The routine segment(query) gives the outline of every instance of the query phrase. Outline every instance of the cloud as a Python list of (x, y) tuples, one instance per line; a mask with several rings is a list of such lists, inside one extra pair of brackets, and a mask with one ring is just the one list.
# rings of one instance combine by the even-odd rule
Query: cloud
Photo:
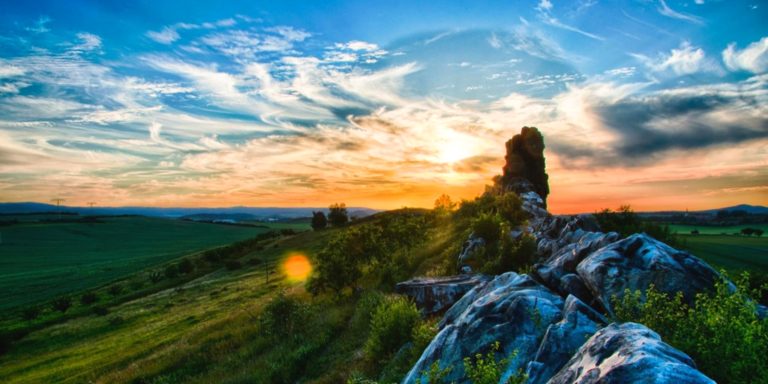
[(337, 43), (330, 47), (326, 48), (326, 52), (323, 59), (328, 62), (356, 62), (360, 61), (369, 64), (375, 63), (388, 54), (387, 50), (381, 49), (377, 44), (356, 40), (345, 43)]
[(266, 52), (278, 52), (289, 53), (293, 50), (295, 43), (303, 41), (312, 35), (304, 31), (283, 26), (281, 27), (265, 28), (264, 32), (259, 32), (243, 30), (233, 30), (206, 35), (199, 40), (200, 44), (214, 49), (225, 55), (239, 59), (254, 60), (258, 54)]
[(743, 70), (757, 74), (766, 72), (768, 69), (768, 37), (764, 37), (758, 41), (750, 44), (742, 50), (738, 50), (735, 43), (731, 43), (722, 53), (723, 60), (728, 69), (735, 71)]
[(180, 36), (176, 29), (171, 27), (165, 27), (159, 31), (148, 31), (145, 35), (151, 39), (159, 43), (164, 44), (170, 44), (179, 39)]
[(686, 21), (697, 24), (703, 25), (704, 23), (703, 19), (699, 17), (685, 13), (678, 12), (670, 8), (667, 4), (665, 0), (659, 0), (659, 7), (657, 8), (660, 14), (668, 17)]
[(670, 73), (679, 76), (689, 75), (701, 72), (721, 72), (720, 66), (713, 60), (708, 58), (702, 48), (695, 47), (685, 40), (678, 48), (673, 48), (668, 54), (660, 53), (655, 59), (641, 54), (630, 54), (643, 63), (648, 68), (657, 73)]
[(47, 16), (42, 15), (36, 20), (32, 26), (26, 28), (27, 31), (32, 32), (37, 34), (49, 32), (51, 30), (46, 25), (51, 22), (51, 19)]
[(568, 31), (574, 32), (592, 39), (600, 41), (605, 41), (604, 37), (583, 30), (571, 25), (566, 24), (562, 22), (557, 18), (552, 15), (553, 5), (549, 0), (541, 0), (538, 4), (536, 8), (538, 12), (538, 16), (545, 24)]
[(94, 51), (100, 49), (102, 45), (102, 41), (100, 37), (94, 34), (83, 32), (77, 34), (77, 38), (82, 42), (73, 46), (70, 51), (73, 52), (83, 52)]

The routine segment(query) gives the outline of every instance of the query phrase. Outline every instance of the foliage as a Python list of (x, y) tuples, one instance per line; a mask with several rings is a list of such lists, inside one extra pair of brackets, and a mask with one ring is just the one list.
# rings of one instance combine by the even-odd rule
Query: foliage
[[(517, 351), (515, 351), (507, 357), (497, 360), (496, 355), (499, 350), (500, 346), (498, 341), (492, 344), (489, 352), (485, 355), (479, 353), (474, 356), (474, 359), (470, 357), (465, 357), (463, 361), (466, 377), (474, 384), (496, 384), (500, 382), (505, 369), (511, 360), (517, 355)], [(507, 379), (504, 384), (524, 384), (528, 377), (520, 369), (518, 372)]]
[(439, 384), (444, 382), (446, 376), (450, 374), (453, 369), (453, 366), (448, 366), (444, 368), (440, 368), (439, 361), (440, 360), (436, 360), (430, 365), (428, 370), (421, 371), (421, 376), (419, 379), (419, 384)]
[(437, 198), (434, 203), (434, 210), (440, 214), (445, 213), (450, 213), (456, 208), (457, 204), (451, 200), (450, 196), (443, 194)]
[(307, 305), (295, 297), (286, 295), (285, 292), (280, 292), (277, 296), (270, 301), (265, 307), (259, 319), (261, 329), (264, 334), (277, 339), (288, 337), (298, 337), (303, 324), (309, 316), (309, 309)]
[(180, 273), (185, 274), (190, 274), (190, 273), (194, 272), (194, 265), (189, 259), (185, 258), (178, 263), (178, 264), (177, 268)]
[(311, 227), (316, 231), (321, 230), (326, 228), (328, 224), (328, 220), (325, 215), (322, 211), (318, 211), (312, 213)]
[(329, 206), (328, 222), (334, 227), (339, 227), (343, 226), (347, 224), (349, 220), (348, 214), (345, 203), (336, 203)]
[(23, 319), (29, 321), (36, 319), (40, 314), (41, 310), (37, 307), (29, 307), (24, 310), (22, 314)]
[(118, 284), (111, 285), (108, 289), (109, 294), (113, 296), (117, 296), (121, 294), (123, 291), (124, 290), (122, 285)]
[(758, 297), (762, 292), (750, 290), (748, 286), (749, 275), (745, 273), (736, 281), (736, 290), (725, 280), (717, 283), (712, 294), (699, 293), (695, 299), (695, 305), (691, 307), (685, 304), (681, 293), (672, 296), (659, 292), (652, 286), (645, 293), (638, 291), (634, 292), (626, 291), (622, 298), (613, 298), (616, 318), (621, 321), (632, 321), (642, 323), (660, 334), (663, 340), (688, 354), (697, 362), (697, 366), (708, 376), (718, 382), (744, 383), (755, 382), (768, 382), (768, 367), (765, 363), (765, 356), (768, 356), (768, 319), (759, 319), (755, 301), (750, 297)]
[(376, 309), (371, 320), (371, 327), (369, 336), (365, 344), (364, 350), (369, 360), (376, 361), (387, 359), (406, 343), (412, 340), (413, 332), (420, 319), (420, 314), (414, 303), (407, 299), (399, 296), (392, 296), (386, 298)]
[(477, 218), (473, 220), (471, 228), (475, 236), (482, 238), (488, 243), (493, 243), (499, 240), (502, 235), (501, 230), (502, 221), (500, 216), (498, 215), (487, 213), (480, 213)]
[(503, 220), (514, 226), (522, 224), (527, 218), (527, 214), (522, 208), (522, 203), (519, 197), (514, 192), (506, 192), (505, 193), (489, 191), (471, 201), (463, 199), (456, 213), (456, 217), (461, 220), (472, 220), (478, 217), (482, 214), (497, 215)]
[(669, 226), (665, 225), (660, 225), (647, 221), (642, 220), (632, 209), (629, 205), (622, 205), (615, 211), (607, 208), (595, 213), (595, 217), (603, 231), (608, 232), (612, 231), (617, 233), (622, 237), (630, 236), (635, 233), (645, 233), (658, 240), (666, 243), (672, 246), (679, 246), (679, 240), (670, 230)]
[(762, 236), (764, 232), (762, 229), (759, 229), (748, 227), (740, 230), (740, 234), (747, 236), (755, 235), (758, 237)]
[(106, 316), (109, 312), (109, 311), (106, 307), (100, 306), (94, 306), (92, 310), (93, 313), (98, 316)]
[(65, 312), (70, 308), (72, 304), (72, 300), (68, 297), (60, 297), (56, 299), (51, 304), (53, 309), (61, 312)]
[(174, 278), (179, 275), (178, 274), (178, 269), (176, 265), (172, 264), (167, 266), (164, 270), (164, 273), (166, 277), (170, 279)]
[(98, 300), (98, 296), (93, 292), (86, 292), (81, 295), (80, 299), (80, 303), (83, 305), (89, 305), (94, 303)]

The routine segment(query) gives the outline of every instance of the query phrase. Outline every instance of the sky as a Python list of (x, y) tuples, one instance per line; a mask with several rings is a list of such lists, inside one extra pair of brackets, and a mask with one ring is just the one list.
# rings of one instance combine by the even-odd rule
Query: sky
[(150, 1), (70, 1), (5, 2), (0, 19), (0, 202), (64, 200), (66, 205), (225, 206), (326, 206), (335, 202), (374, 208), (431, 207), (438, 195), (447, 194), (457, 201), (477, 196), (504, 165), (504, 143), (524, 126), (536, 126), (544, 133), (550, 186), (549, 207), (555, 213), (588, 212), (629, 203), (635, 210), (706, 209), (745, 203), (768, 205), (768, 3), (755, 0), (515, 1), (230, 1), (226, 2)]

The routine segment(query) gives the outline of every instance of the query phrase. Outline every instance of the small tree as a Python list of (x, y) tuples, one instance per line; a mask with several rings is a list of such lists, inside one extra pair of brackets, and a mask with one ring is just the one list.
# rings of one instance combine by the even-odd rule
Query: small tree
[(445, 213), (453, 211), (456, 207), (457, 204), (452, 201), (450, 197), (446, 194), (443, 194), (435, 200), (434, 205), (435, 210), (442, 213), (445, 212)]
[(123, 286), (119, 285), (120, 284), (117, 284), (113, 285), (108, 288), (108, 292), (113, 296), (117, 296), (123, 292)]
[(755, 229), (753, 233), (758, 237), (761, 237), (764, 233), (765, 232), (761, 229)]
[(755, 230), (752, 228), (745, 228), (741, 229), (740, 233), (747, 236), (750, 236), (755, 233)]
[(348, 223), (349, 219), (348, 214), (345, 203), (336, 203), (329, 206), (329, 211), (328, 220), (332, 226), (337, 227), (343, 226)]
[(183, 274), (188, 274), (193, 272), (194, 270), (194, 266), (192, 262), (188, 259), (183, 259), (178, 265), (178, 271)]
[(55, 299), (52, 303), (52, 308), (59, 311), (63, 313), (65, 312), (71, 307), (72, 303), (71, 299), (68, 297), (62, 297)]
[(96, 294), (92, 292), (86, 292), (80, 297), (80, 301), (82, 305), (89, 305), (95, 303), (98, 299), (98, 298)]
[(312, 228), (316, 231), (324, 229), (327, 227), (328, 221), (325, 215), (322, 211), (316, 211), (318, 212), (313, 212), (313, 214), (311, 224)]

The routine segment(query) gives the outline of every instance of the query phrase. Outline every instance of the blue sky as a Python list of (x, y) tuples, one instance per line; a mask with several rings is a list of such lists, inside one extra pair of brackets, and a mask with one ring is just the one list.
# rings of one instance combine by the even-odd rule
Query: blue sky
[(338, 198), (350, 204), (387, 208), (409, 205), (428, 206), (441, 192), (465, 198), (478, 193), (503, 162), (503, 143), (524, 125), (538, 126), (546, 135), (548, 165), (553, 186), (550, 207), (563, 213), (629, 202), (641, 209), (705, 207), (744, 202), (768, 204), (768, 104), (768, 6), (757, 1), (571, 1), (540, 0), (459, 2), (235, 1), (219, 4), (173, 1), (104, 2), (19, 2), (5, 6), (0, 26), (0, 201), (45, 201), (61, 196), (73, 204), (95, 201), (118, 205), (325, 205)]

